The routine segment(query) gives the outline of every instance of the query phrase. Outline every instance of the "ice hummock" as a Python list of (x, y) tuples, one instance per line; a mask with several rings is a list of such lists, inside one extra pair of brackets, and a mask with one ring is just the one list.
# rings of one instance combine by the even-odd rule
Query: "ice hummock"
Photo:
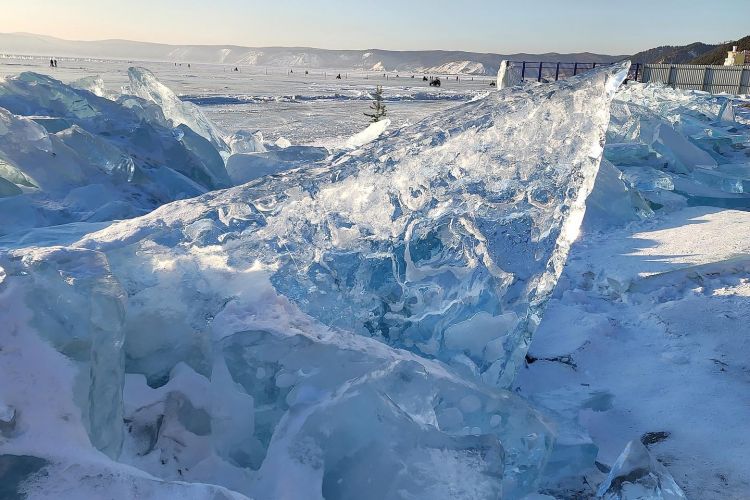
[(209, 190), (229, 186), (231, 182), (219, 153), (208, 141), (183, 124), (173, 128), (158, 106), (134, 96), (121, 96), (115, 101), (101, 97), (89, 91), (64, 84), (52, 78), (32, 73), (23, 74), (0, 81), (0, 200), (0, 235), (36, 227), (83, 221), (94, 222), (126, 218), (144, 214), (160, 205), (177, 199), (199, 195)]
[(631, 83), (618, 92), (612, 107), (612, 121), (608, 133), (605, 157), (624, 173), (630, 184), (640, 191), (657, 206), (672, 205), (698, 205), (750, 209), (748, 156), (747, 130), (750, 123), (741, 115), (734, 112), (734, 99), (729, 96), (715, 96), (702, 92), (673, 89), (659, 84), (647, 84)]
[[(19, 410), (18, 425), (35, 430), (13, 439), (0, 450), (42, 458), (57, 466), (91, 462), (92, 444), (116, 459), (164, 481), (164, 490), (184, 482), (217, 484), (249, 496), (316, 498), (520, 498), (535, 491), (546, 474), (554, 476), (556, 427), (520, 397), (502, 388), (511, 382), (583, 218), (586, 198), (597, 174), (613, 95), (628, 71), (625, 63), (554, 84), (504, 90), (391, 133), (352, 152), (343, 152), (309, 167), (258, 179), (245, 185), (166, 205), (143, 217), (116, 223), (62, 248), (21, 248), (0, 254), (4, 275), (0, 291), (15, 307), (0, 309), (0, 320), (23, 334), (4, 355), (3, 380), (41, 380), (33, 398), (18, 383), (3, 401)], [(565, 438), (563, 455), (591, 461), (591, 442)], [(98, 459), (98, 477), (122, 477), (122, 465)], [(33, 375), (26, 359), (44, 354), (51, 369)], [(132, 97), (128, 104), (144, 116), (154, 109)], [(575, 470), (592, 464), (569, 461), (561, 466)], [(22, 417), (36, 415), (43, 398), (46, 409), (39, 420)], [(44, 492), (55, 486), (43, 481), (34, 484)], [(64, 306), (45, 307), (56, 296)], [(103, 331), (102, 318), (115, 319)]]

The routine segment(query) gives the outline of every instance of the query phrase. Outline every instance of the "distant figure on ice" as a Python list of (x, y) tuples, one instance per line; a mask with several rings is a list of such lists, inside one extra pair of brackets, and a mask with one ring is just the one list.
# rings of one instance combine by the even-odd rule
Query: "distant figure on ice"
[(309, 72), (307, 69), (305, 72), (305, 75), (308, 75), (309, 73)]
[(427, 82), (428, 81), (428, 77), (425, 75), (422, 80), (423, 81)]
[(187, 68), (191, 68), (191, 64), (189, 62), (187, 66), (189, 67)]
[(238, 67), (235, 67), (234, 70), (235, 72), (239, 72), (239, 71)]
[(441, 86), (441, 82), (440, 78), (437, 77), (431, 80), (430, 79), (429, 85), (435, 87), (439, 87)]
[(52, 59), (50, 59), (50, 67), (53, 68), (54, 66), (54, 60)]
[(55, 59), (54, 58), (53, 65), (56, 69), (58, 66), (57, 60)]
[(338, 75), (337, 73), (336, 79), (337, 79), (341, 80), (342, 78), (340, 72)]

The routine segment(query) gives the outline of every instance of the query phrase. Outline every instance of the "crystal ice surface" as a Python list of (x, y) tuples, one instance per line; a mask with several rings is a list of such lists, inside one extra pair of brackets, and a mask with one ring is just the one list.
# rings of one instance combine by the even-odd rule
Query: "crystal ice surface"
[(600, 486), (597, 496), (605, 500), (683, 500), (687, 498), (666, 469), (655, 459), (651, 455), (648, 450), (640, 441), (635, 440), (630, 442), (617, 460), (604, 483)]
[[(62, 248), (19, 248), (0, 252), (0, 298), (13, 307), (0, 307), (1, 339), (10, 347), (1, 351), (0, 380), (34, 380), (39, 394), (31, 396), (14, 383), (2, 401), (18, 411), (17, 426), (28, 431), (0, 444), (0, 452), (41, 458), (59, 468), (94, 460), (90, 443), (116, 460), (163, 480), (164, 491), (191, 483), (212, 483), (255, 498), (403, 498), (521, 498), (536, 491), (545, 473), (553, 477), (571, 465), (554, 461), (555, 426), (514, 393), (502, 389), (510, 384), (583, 220), (586, 199), (597, 175), (609, 118), (609, 103), (629, 70), (626, 62), (553, 84), (502, 90), (388, 134), (361, 148), (340, 153), (312, 165), (257, 179), (241, 186), (162, 206), (144, 217), (118, 222)], [(97, 477), (123, 477), (122, 465), (96, 457)], [(590, 456), (590, 442), (565, 439), (564, 456)], [(141, 99), (132, 98), (128, 104), (144, 117), (156, 111)], [(54, 491), (42, 475), (29, 488)], [(31, 358), (49, 360), (40, 371), (26, 361)]]
[(508, 385), (521, 361), (545, 299), (553, 288), (584, 215), (585, 201), (596, 176), (609, 115), (608, 105), (628, 68), (618, 65), (555, 84), (492, 94), (395, 132), (353, 154), (330, 159), (330, 164), (257, 180), (244, 186), (160, 209), (144, 219), (96, 236), (88, 245), (107, 247), (109, 239), (123, 239), (122, 231), (132, 228), (141, 238), (174, 243), (195, 238), (189, 228), (207, 228), (193, 244), (210, 245), (223, 243), (234, 265), (259, 263), (269, 269), (274, 287), (312, 317), (329, 326), (364, 335), (429, 358), (436, 358), (495, 385)]

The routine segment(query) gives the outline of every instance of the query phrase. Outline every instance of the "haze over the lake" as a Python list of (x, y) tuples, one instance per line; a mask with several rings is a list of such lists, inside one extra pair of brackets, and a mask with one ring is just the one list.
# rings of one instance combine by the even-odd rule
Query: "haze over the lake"
[(75, 40), (122, 39), (181, 44), (234, 44), (248, 46), (306, 46), (343, 49), (377, 48), (398, 50), (437, 49), (500, 52), (569, 52), (590, 51), (599, 53), (626, 54), (665, 44), (679, 45), (696, 41), (719, 42), (743, 36), (749, 25), (746, 0), (727, 0), (710, 2), (691, 0), (632, 0), (624, 2), (593, 0), (519, 2), (504, 0), (413, 0), (404, 5), (403, 1), (353, 2), (339, 0), (262, 2), (258, 0), (217, 0), (210, 2), (183, 0), (133, 0), (126, 2), (111, 0), (81, 0), (51, 1), (3, 0), (1, 31), (37, 33)]

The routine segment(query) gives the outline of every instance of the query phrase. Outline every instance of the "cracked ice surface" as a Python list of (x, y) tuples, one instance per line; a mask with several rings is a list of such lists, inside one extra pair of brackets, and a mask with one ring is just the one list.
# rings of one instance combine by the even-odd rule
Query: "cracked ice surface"
[[(597, 173), (609, 117), (609, 102), (628, 71), (625, 63), (557, 83), (493, 93), (311, 167), (265, 177), (242, 186), (163, 206), (145, 217), (117, 223), (66, 248), (24, 248), (0, 256), (3, 275), (0, 291), (14, 306), (0, 308), (0, 320), (22, 334), (9, 337), (2, 379), (21, 382), (30, 376), (24, 357), (48, 344), (64, 378), (51, 369), (35, 375), (60, 387), (52, 404), (66, 407), (24, 422), (24, 415), (38, 415), (40, 400), (16, 393), (2, 403), (19, 410), (18, 427), (27, 429), (0, 446), (2, 454), (38, 456), (54, 464), (92, 462), (85, 438), (110, 456), (165, 481), (212, 483), (258, 498), (516, 498), (535, 491), (552, 463), (555, 427), (520, 398), (500, 388), (512, 380), (584, 216), (584, 203)], [(52, 486), (41, 477), (26, 486), (41, 496)], [(75, 403), (83, 411), (79, 417), (67, 408)], [(564, 463), (569, 470), (592, 465)]]

